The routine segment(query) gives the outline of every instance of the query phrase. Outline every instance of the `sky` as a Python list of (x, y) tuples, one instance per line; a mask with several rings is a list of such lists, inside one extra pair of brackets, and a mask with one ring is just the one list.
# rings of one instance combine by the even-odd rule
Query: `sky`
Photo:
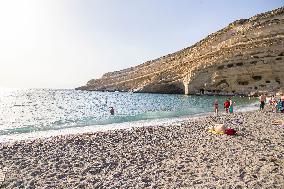
[(225, 27), (230, 23), (238, 19), (251, 17), (260, 13), (284, 6), (284, 0), (240, 0), (236, 1), (222, 0), (120, 0), (0, 0), (0, 88), (47, 88), (70, 89), (80, 86), (85, 85), (88, 80), (101, 77), (104, 73), (119, 70), (138, 65), (146, 61), (154, 59), (190, 46), (212, 33)]

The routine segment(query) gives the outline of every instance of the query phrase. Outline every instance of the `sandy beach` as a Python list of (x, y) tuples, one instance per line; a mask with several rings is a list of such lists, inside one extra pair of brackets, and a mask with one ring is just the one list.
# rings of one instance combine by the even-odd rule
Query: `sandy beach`
[[(58, 136), (51, 138), (0, 144), (0, 168), (8, 168), (5, 180), (2, 184), (2, 188), (213, 188), (253, 188), (257, 189), (264, 188), (279, 189), (284, 188), (284, 127), (277, 125), (272, 125), (271, 121), (277, 119), (284, 119), (284, 114), (274, 113), (267, 109), (263, 112), (255, 111), (235, 113), (217, 117), (209, 116), (198, 119), (190, 119), (165, 127), (159, 126), (136, 128), (128, 130), (117, 130), (105, 132), (89, 133), (77, 135)], [(206, 130), (215, 123), (222, 123), (237, 130), (237, 135), (233, 136), (212, 134)]]

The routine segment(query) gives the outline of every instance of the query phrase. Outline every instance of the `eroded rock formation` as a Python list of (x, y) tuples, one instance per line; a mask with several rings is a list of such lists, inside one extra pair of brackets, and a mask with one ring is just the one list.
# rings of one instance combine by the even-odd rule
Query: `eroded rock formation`
[(229, 93), (248, 94), (279, 91), (284, 89), (284, 6), (278, 9), (257, 15), (249, 19), (244, 19), (238, 20), (230, 24), (225, 28), (209, 36), (192, 46), (171, 54), (144, 63), (135, 67), (104, 74), (101, 79), (93, 79), (88, 81), (87, 85), (77, 88), (81, 90), (116, 91), (129, 91), (140, 92), (163, 93), (184, 93), (188, 94), (205, 93), (221, 93), (225, 94)]

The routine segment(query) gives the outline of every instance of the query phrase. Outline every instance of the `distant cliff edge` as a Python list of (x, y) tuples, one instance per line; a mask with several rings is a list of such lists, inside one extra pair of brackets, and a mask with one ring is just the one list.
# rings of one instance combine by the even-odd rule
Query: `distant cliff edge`
[(284, 6), (277, 9), (251, 17), (250, 19), (244, 19), (238, 20), (230, 24), (226, 27), (208, 36), (204, 39), (192, 46), (154, 60), (148, 61), (140, 65), (119, 71), (111, 72), (105, 74), (99, 79), (92, 79), (84, 86), (75, 88), (79, 90), (112, 91), (121, 91), (144, 92), (155, 93), (212, 94), (240, 94), (249, 95), (274, 92), (284, 90)]

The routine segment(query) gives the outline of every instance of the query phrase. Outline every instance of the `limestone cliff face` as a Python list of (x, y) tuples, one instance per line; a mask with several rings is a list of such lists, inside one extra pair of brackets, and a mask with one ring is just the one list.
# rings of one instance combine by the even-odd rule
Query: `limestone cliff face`
[(249, 19), (238, 20), (230, 24), (225, 28), (209, 36), (192, 46), (154, 60), (149, 61), (137, 66), (119, 71), (104, 74), (101, 79), (93, 79), (87, 82), (88, 85), (76, 88), (82, 90), (115, 91), (129, 91), (140, 92), (163, 93), (184, 93), (188, 94), (205, 93), (221, 93), (225, 94), (230, 93), (247, 94), (278, 91), (284, 89), (284, 7), (265, 13), (257, 15)]

